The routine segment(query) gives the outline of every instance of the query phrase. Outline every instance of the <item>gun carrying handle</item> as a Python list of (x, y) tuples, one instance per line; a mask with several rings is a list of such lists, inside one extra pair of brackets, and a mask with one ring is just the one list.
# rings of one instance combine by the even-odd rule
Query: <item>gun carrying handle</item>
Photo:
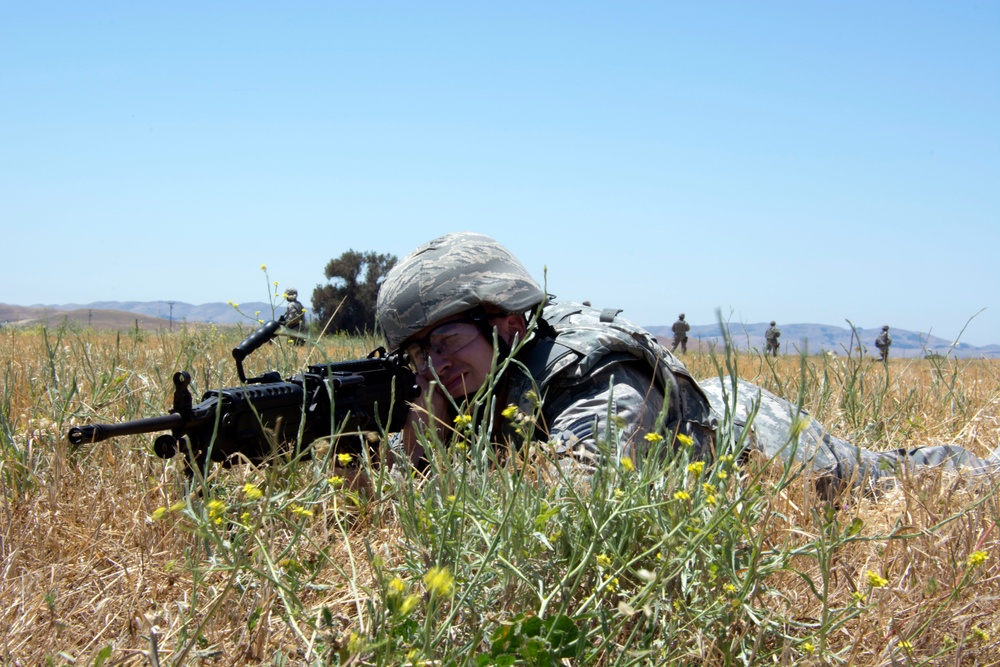
[(243, 367), (243, 360), (253, 352), (274, 338), (278, 329), (282, 326), (281, 322), (272, 320), (264, 324), (240, 343), (237, 347), (233, 349), (232, 354), (236, 362), (239, 377), (242, 383), (247, 382)]

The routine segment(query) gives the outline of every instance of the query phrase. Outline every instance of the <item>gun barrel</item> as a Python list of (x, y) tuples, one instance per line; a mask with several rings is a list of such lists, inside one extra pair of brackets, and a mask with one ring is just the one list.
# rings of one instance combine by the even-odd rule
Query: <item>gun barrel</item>
[(253, 352), (269, 341), (274, 338), (276, 333), (283, 324), (279, 321), (270, 320), (260, 327), (240, 343), (231, 353), (237, 362), (241, 362)]
[(179, 414), (174, 413), (169, 415), (142, 419), (116, 424), (93, 424), (70, 428), (68, 435), (68, 440), (72, 445), (91, 444), (103, 441), (110, 438), (119, 436), (169, 430), (180, 427), (184, 425), (184, 418)]

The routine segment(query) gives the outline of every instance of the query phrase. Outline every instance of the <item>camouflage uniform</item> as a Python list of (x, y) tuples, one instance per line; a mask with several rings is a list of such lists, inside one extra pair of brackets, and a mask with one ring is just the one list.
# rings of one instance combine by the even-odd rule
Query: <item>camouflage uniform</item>
[(782, 333), (776, 326), (776, 321), (770, 321), (770, 327), (766, 330), (765, 335), (766, 343), (765, 354), (769, 354), (774, 357), (778, 355), (779, 345), (778, 339)]
[[(654, 433), (667, 396), (664, 427), (671, 431), (689, 436), (698, 455), (707, 457), (713, 449), (714, 434), (707, 397), (683, 365), (650, 334), (617, 314), (617, 310), (600, 310), (572, 303), (549, 302), (544, 307), (531, 338), (516, 356), (528, 373), (512, 372), (508, 385), (508, 402), (516, 404), (526, 415), (533, 412), (529, 391), (544, 398), (541, 411), (543, 433), (535, 436), (556, 444), (557, 450), (570, 456), (582, 467), (592, 469), (601, 455), (601, 444), (615, 442), (613, 455), (641, 458), (645, 434)], [(609, 423), (609, 404), (616, 419)]]
[[(720, 422), (728, 411), (734, 414), (734, 440), (739, 437), (753, 411), (758, 410), (751, 424), (750, 446), (767, 457), (783, 461), (795, 472), (808, 471), (817, 476), (821, 487), (832, 492), (851, 485), (873, 491), (880, 483), (892, 480), (898, 473), (920, 467), (944, 466), (948, 469), (962, 468), (974, 474), (997, 473), (1000, 469), (1000, 460), (995, 452), (989, 459), (981, 459), (962, 447), (950, 445), (932, 446), (877, 452), (865, 450), (832, 435), (805, 410), (745, 380), (726, 377), (703, 380), (699, 384), (710, 400), (713, 419)], [(795, 423), (803, 425), (793, 430)], [(798, 431), (798, 437), (793, 437), (793, 431)]]
[(681, 353), (686, 353), (688, 337), (686, 333), (690, 330), (690, 326), (685, 320), (685, 316), (682, 312), (676, 322), (672, 325), (673, 339), (671, 351), (675, 351), (680, 344), (681, 349)]
[[(815, 475), (819, 490), (831, 495), (849, 486), (871, 490), (892, 479), (901, 471), (930, 466), (960, 467), (977, 474), (1000, 471), (1000, 460), (982, 460), (959, 446), (938, 446), (880, 452), (866, 451), (834, 436), (794, 404), (746, 381), (716, 378), (695, 382), (682, 363), (642, 330), (621, 318), (598, 320), (594, 310), (571, 304), (552, 303), (543, 308), (540, 340), (531, 340), (518, 357), (530, 371), (530, 385), (519, 375), (509, 383), (509, 398), (521, 397), (519, 407), (530, 414), (531, 404), (524, 398), (529, 387), (544, 398), (541, 423), (549, 425), (547, 433), (540, 434), (573, 459), (580, 469), (593, 470), (610, 440), (618, 450), (609, 454), (642, 459), (645, 433), (653, 432), (667, 392), (671, 396), (664, 425), (667, 430), (692, 437), (695, 458), (711, 459), (719, 448), (727, 451), (732, 443), (715, 443), (715, 428), (723, 422), (729, 404), (734, 415), (734, 444), (745, 427), (756, 402), (760, 405), (751, 426), (749, 446), (768, 457), (785, 462), (794, 472), (808, 471)], [(608, 424), (609, 404), (613, 415), (625, 424), (619, 429)], [(796, 441), (792, 436), (794, 423), (805, 421)], [(545, 333), (546, 324), (556, 333)]]
[[(646, 332), (618, 315), (619, 310), (599, 310), (581, 305), (549, 301), (532, 319), (526, 343), (515, 351), (517, 364), (507, 364), (497, 397), (498, 405), (516, 404), (527, 414), (534, 414), (532, 395), (542, 398), (539, 439), (555, 443), (571, 465), (583, 471), (592, 470), (603, 456), (642, 456), (646, 443), (643, 436), (657, 429), (657, 420), (666, 403), (665, 428), (692, 438), (695, 455), (710, 460), (719, 446), (726, 452), (732, 443), (715, 443), (716, 429), (728, 412), (733, 414), (737, 439), (757, 401), (761, 408), (751, 425), (750, 446), (789, 465), (816, 472), (831, 490), (853, 485), (868, 487), (903, 468), (934, 465), (963, 466), (975, 472), (995, 472), (1000, 460), (983, 460), (956, 446), (931, 447), (876, 453), (862, 450), (829, 434), (813, 419), (800, 429), (792, 426), (809, 417), (795, 405), (745, 381), (714, 378), (696, 383), (682, 363)], [(380, 322), (389, 347), (397, 348), (422, 329), (442, 319), (487, 305), (502, 307), (509, 313), (528, 313), (545, 298), (542, 291), (519, 262), (495, 241), (479, 234), (451, 234), (423, 246), (394, 266), (384, 282), (377, 301)], [(511, 349), (498, 351), (502, 365)], [(506, 431), (497, 440), (514, 435)], [(605, 449), (610, 441), (615, 451)]]
[(887, 362), (888, 358), (889, 350), (892, 344), (892, 340), (889, 331), (889, 326), (885, 324), (875, 342), (875, 346), (879, 350), (881, 357), (881, 361)]
[[(290, 289), (285, 292), (286, 299), (289, 303), (282, 319), (282, 322), (285, 327), (301, 334), (305, 329), (305, 308), (297, 298), (297, 290)], [(305, 340), (301, 337), (297, 336), (292, 339), (295, 345), (305, 345)]]

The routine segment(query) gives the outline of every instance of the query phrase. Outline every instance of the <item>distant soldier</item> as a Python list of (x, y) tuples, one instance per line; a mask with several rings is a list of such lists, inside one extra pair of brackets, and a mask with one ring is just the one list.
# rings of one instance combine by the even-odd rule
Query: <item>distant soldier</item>
[[(282, 317), (282, 322), (285, 327), (304, 335), (305, 327), (305, 309), (301, 303), (296, 299), (298, 294), (296, 289), (292, 288), (285, 291), (285, 297), (289, 304), (284, 315)], [(303, 337), (292, 337), (293, 344), (298, 345), (304, 345), (305, 341)]]
[(887, 363), (888, 359), (889, 349), (893, 343), (889, 331), (889, 325), (884, 325), (881, 332), (875, 341), (875, 345), (881, 355), (881, 361)]
[(778, 340), (781, 334), (780, 330), (776, 326), (776, 322), (771, 320), (770, 326), (765, 333), (766, 344), (765, 355), (769, 354), (774, 357), (778, 355), (779, 344)]
[(688, 337), (686, 333), (690, 330), (690, 326), (685, 320), (685, 314), (681, 312), (676, 322), (672, 325), (673, 339), (671, 351), (675, 351), (679, 344), (681, 348), (681, 353), (686, 353)]

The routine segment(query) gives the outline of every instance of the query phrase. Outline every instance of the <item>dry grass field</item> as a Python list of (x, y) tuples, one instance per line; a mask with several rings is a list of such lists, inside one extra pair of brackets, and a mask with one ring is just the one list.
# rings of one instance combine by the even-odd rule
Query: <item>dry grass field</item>
[[(466, 446), (434, 449), (434, 474), (425, 480), (382, 468), (369, 470), (371, 486), (353, 490), (320, 449), (313, 460), (217, 470), (206, 494), (187, 489), (178, 461), (155, 458), (148, 436), (129, 436), (74, 450), (65, 433), (74, 423), (122, 421), (166, 413), (174, 370), (191, 370), (198, 390), (238, 383), (230, 352), (246, 331), (98, 332), (81, 329), (0, 328), (0, 665), (458, 664), (477, 665), (838, 664), (865, 665), (987, 665), (1000, 663), (1000, 498), (995, 481), (934, 471), (908, 477), (876, 498), (850, 493), (831, 503), (818, 499), (808, 479), (788, 479), (760, 461), (701, 469), (680, 455), (656, 470), (611, 463), (586, 485), (553, 478), (532, 465), (545, 451), (495, 462), (484, 439), (471, 427)], [(766, 359), (752, 352), (732, 356), (739, 375), (793, 401), (802, 393), (806, 408), (836, 435), (876, 450), (954, 443), (985, 457), (1000, 445), (1000, 361), (893, 360), (886, 366), (869, 360), (823, 357)], [(250, 358), (250, 365), (291, 375), (305, 363), (360, 358), (377, 344), (374, 340), (330, 337), (316, 346), (268, 345)], [(718, 375), (726, 356), (692, 352), (684, 359), (696, 378)]]

